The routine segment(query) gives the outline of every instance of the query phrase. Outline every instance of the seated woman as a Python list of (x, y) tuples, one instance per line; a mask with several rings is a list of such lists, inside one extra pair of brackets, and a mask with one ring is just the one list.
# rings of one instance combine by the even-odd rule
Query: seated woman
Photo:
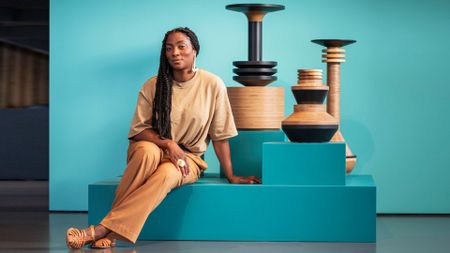
[(233, 175), (228, 138), (236, 136), (237, 132), (224, 83), (218, 76), (195, 67), (195, 59), (199, 52), (200, 46), (196, 35), (188, 28), (176, 28), (166, 33), (162, 45), (158, 75), (146, 81), (139, 93), (137, 105), (128, 137), (130, 141), (126, 169), (115, 193), (115, 197), (111, 210), (98, 225), (83, 229), (69, 228), (66, 235), (67, 246), (71, 249), (78, 249), (89, 243), (94, 248), (108, 248), (114, 246), (116, 239), (135, 243), (149, 214), (158, 206), (172, 189), (197, 181), (201, 173), (207, 168), (207, 164), (201, 158), (211, 139), (217, 156), (229, 182), (245, 184), (260, 183), (260, 179), (253, 176), (243, 177)]

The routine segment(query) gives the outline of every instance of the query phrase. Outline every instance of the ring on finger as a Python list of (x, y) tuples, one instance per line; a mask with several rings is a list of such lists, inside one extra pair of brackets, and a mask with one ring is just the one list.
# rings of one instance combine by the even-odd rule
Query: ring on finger
[(180, 167), (185, 167), (186, 166), (186, 162), (182, 159), (178, 159), (177, 162), (177, 166)]

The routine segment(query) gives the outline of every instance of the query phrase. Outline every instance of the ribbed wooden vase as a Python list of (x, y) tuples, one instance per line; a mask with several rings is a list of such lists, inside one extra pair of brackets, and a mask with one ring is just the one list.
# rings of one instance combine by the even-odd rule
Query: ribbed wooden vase
[(227, 90), (229, 99), (232, 109), (235, 122), (237, 129), (246, 130), (281, 129), (281, 122), (284, 117), (284, 91), (283, 87), (265, 87), (255, 86), (253, 87), (228, 87)]
[(292, 86), (292, 91), (298, 104), (294, 106), (294, 112), (282, 122), (282, 129), (292, 142), (326, 142), (331, 140), (331, 139), (338, 129), (338, 122), (334, 117), (327, 113), (327, 109), (324, 103), (329, 88), (322, 84), (322, 74), (321, 70), (299, 70), (299, 81), (298, 85)]

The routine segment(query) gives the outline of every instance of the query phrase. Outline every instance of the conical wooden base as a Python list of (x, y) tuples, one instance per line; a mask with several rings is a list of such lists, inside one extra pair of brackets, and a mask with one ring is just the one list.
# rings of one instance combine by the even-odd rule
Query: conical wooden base
[[(356, 155), (354, 155), (349, 146), (347, 142), (346, 144), (346, 172), (347, 174), (351, 173), (354, 168), (357, 159)], [(345, 140), (342, 134), (339, 129), (332, 138), (331, 141), (332, 142), (345, 142)]]
[(337, 120), (326, 112), (326, 106), (322, 104), (302, 104), (298, 105), (294, 105), (294, 112), (282, 122), (282, 129), (292, 142), (329, 142), (338, 128), (338, 124)]

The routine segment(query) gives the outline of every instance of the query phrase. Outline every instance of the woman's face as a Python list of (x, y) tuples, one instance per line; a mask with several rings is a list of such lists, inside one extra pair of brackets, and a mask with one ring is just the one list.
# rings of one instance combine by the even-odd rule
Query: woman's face
[(167, 38), (165, 46), (165, 54), (168, 61), (171, 66), (174, 70), (184, 70), (191, 69), (193, 65), (194, 59), (196, 52), (192, 45), (190, 39), (184, 34), (180, 32), (175, 32), (170, 34)]

